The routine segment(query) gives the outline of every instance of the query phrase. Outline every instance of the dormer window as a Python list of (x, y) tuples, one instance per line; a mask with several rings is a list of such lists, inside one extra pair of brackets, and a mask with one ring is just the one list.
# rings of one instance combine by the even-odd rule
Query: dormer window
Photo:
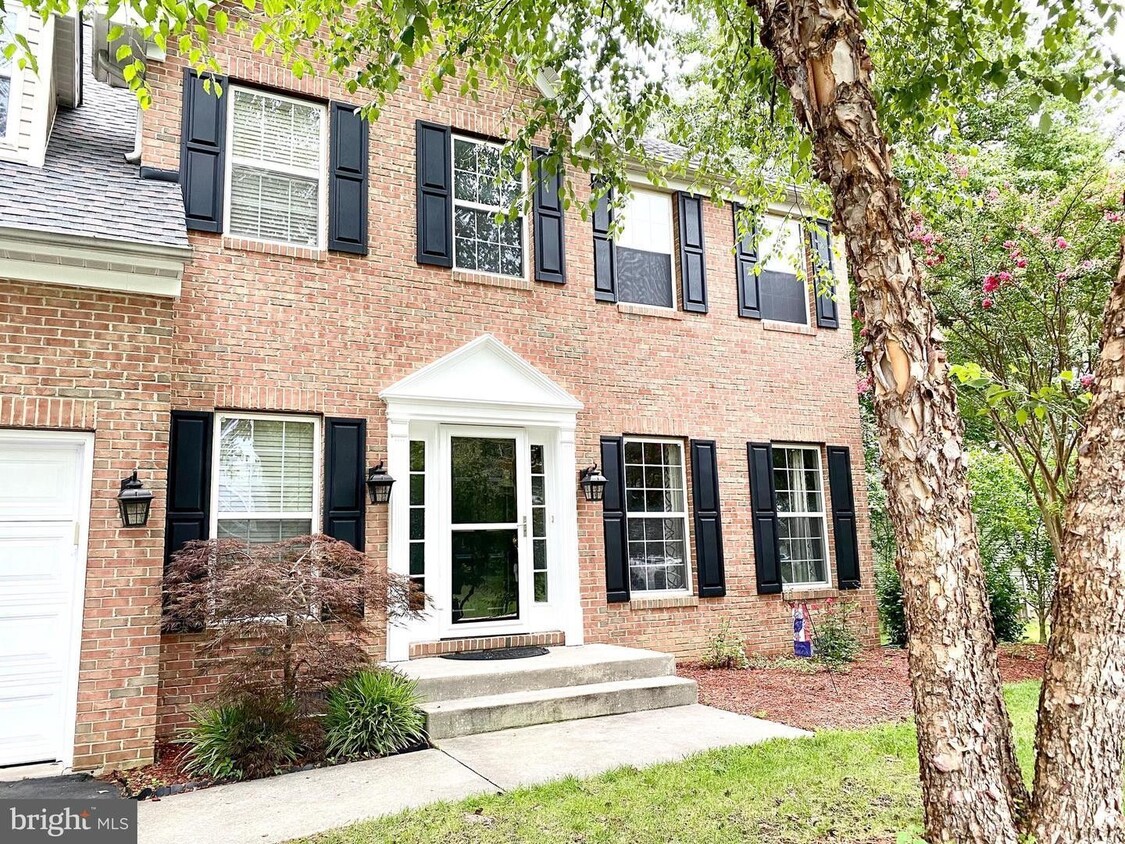
[(286, 243), (318, 249), (323, 247), (326, 212), (326, 109), (321, 105), (255, 90), (233, 87), (231, 91), (229, 127), (227, 234), (256, 240)]
[(0, 14), (0, 87), (0, 141), (6, 139), (10, 132), (14, 135), (14, 126), (17, 122), (12, 104), (15, 100), (15, 89), (18, 79), (17, 53), (9, 59), (5, 59), (5, 49), (13, 43), (18, 21), (16, 10), (10, 8)]

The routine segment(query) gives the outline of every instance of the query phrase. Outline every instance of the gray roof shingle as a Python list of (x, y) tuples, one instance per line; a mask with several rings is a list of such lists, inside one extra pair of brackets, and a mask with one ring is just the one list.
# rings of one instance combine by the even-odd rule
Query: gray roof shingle
[[(189, 247), (180, 185), (139, 178), (139, 167), (126, 162), (124, 157), (134, 146), (138, 105), (132, 92), (97, 82), (90, 73), (88, 57), (84, 57), (83, 102), (77, 109), (58, 109), (43, 168), (0, 161), (0, 227), (55, 233), (127, 243), (161, 246)], [(89, 45), (92, 33), (87, 29), (84, 41)]]

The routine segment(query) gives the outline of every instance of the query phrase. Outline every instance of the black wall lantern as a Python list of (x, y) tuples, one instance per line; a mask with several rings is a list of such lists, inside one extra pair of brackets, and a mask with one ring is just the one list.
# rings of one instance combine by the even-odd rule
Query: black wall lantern
[(582, 471), (580, 481), (586, 500), (591, 502), (602, 501), (604, 498), (605, 487), (609, 480), (598, 470), (596, 463)]
[(384, 504), (389, 502), (392, 487), (395, 482), (394, 478), (390, 476), (384, 467), (383, 461), (376, 466), (368, 469), (366, 484), (369, 492), (370, 502), (374, 504)]
[(145, 526), (148, 520), (153, 493), (143, 488), (143, 484), (139, 480), (135, 470), (131, 476), (121, 481), (118, 502), (123, 527), (140, 527)]

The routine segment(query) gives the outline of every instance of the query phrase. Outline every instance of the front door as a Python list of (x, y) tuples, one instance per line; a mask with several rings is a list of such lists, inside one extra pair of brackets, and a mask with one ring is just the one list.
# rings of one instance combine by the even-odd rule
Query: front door
[(526, 616), (527, 521), (525, 500), (529, 485), (526, 437), (523, 431), (449, 428), (447, 432), (450, 572), (450, 623), (454, 625), (494, 622), (518, 622)]

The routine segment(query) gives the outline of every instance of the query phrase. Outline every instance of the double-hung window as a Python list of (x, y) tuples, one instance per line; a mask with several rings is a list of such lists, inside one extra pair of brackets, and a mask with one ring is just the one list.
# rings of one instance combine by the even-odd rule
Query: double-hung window
[(799, 220), (766, 214), (761, 223), (763, 232), (756, 248), (761, 261), (759, 281), (761, 315), (763, 319), (802, 324), (808, 324), (808, 295), (803, 230)]
[(673, 224), (671, 195), (649, 190), (634, 189), (621, 213), (621, 232), (616, 241), (616, 265), (617, 301), (671, 308), (675, 306), (673, 275)]
[(220, 539), (239, 539), (252, 544), (274, 542), (319, 531), (320, 424), (317, 418), (218, 413), (216, 417), (214, 478), (213, 535)]
[(686, 484), (684, 464), (683, 444), (678, 441), (639, 439), (626, 439), (624, 444), (625, 488), (630, 588), (632, 592), (686, 591), (690, 588), (687, 543)]
[(507, 214), (522, 193), (522, 170), (503, 150), (500, 144), (453, 135), (452, 139), (453, 151), (453, 165), (454, 267), (464, 270), (513, 277), (524, 277), (524, 255), (525, 225), (523, 216), (498, 221), (498, 216)]
[(819, 448), (814, 446), (791, 446), (774, 444), (773, 449), (773, 469), (776, 495), (781, 578), (784, 586), (809, 587), (830, 586), (827, 559), (825, 506)]
[(7, 51), (15, 45), (15, 36), (18, 19), (16, 10), (10, 6), (7, 10), (0, 13), (0, 141), (4, 140), (10, 132), (15, 133), (14, 125), (17, 121), (15, 102), (15, 90), (18, 71), (18, 51), (14, 53), (11, 58), (6, 58)]
[(252, 239), (319, 248), (323, 247), (326, 212), (326, 109), (321, 105), (250, 89), (232, 87), (230, 94), (229, 136), (227, 163), (228, 196), (227, 233)]

